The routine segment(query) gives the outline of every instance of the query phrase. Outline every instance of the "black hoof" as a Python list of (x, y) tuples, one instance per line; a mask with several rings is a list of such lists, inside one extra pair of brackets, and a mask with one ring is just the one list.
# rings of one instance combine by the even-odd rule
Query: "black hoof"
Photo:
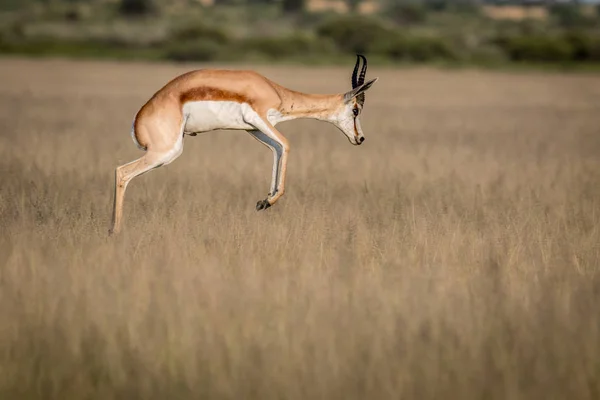
[(265, 199), (266, 200), (261, 200), (257, 202), (256, 206), (256, 210), (258, 211), (267, 209), (267, 208), (271, 207), (271, 204)]

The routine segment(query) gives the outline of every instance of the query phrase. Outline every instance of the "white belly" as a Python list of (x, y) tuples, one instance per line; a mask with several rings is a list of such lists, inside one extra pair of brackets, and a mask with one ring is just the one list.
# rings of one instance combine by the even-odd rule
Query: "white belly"
[(252, 125), (248, 124), (245, 117), (249, 113), (255, 113), (247, 103), (239, 103), (231, 101), (196, 101), (186, 103), (183, 107), (183, 112), (187, 117), (187, 122), (184, 128), (184, 133), (197, 133), (223, 129), (242, 130), (250, 130), (255, 129)]

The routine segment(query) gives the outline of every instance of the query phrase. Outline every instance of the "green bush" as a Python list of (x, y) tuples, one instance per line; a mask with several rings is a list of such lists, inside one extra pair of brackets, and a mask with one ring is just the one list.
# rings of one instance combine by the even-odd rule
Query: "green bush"
[(469, 14), (474, 15), (479, 14), (480, 10), (480, 6), (478, 0), (454, 0), (449, 2), (447, 9), (452, 12), (456, 13), (465, 14)]
[(345, 0), (346, 6), (347, 4), (348, 9), (351, 13), (355, 13), (358, 9), (362, 0)]
[(239, 53), (255, 53), (267, 56), (268, 58), (277, 59), (308, 56), (335, 51), (330, 42), (321, 40), (304, 35), (297, 34), (286, 37), (259, 37), (249, 38), (243, 41), (240, 45)]
[(73, 57), (94, 58), (130, 59), (143, 58), (156, 58), (161, 55), (154, 49), (136, 46), (117, 39), (96, 39), (92, 40), (88, 39), (53, 39), (38, 37), (35, 37), (24, 40), (9, 40), (0, 45), (0, 52), (11, 54), (24, 54), (34, 56), (57, 55)]
[(386, 16), (390, 18), (399, 25), (416, 24), (425, 22), (427, 18), (427, 9), (425, 5), (420, 3), (400, 3), (393, 1), (385, 9)]
[(498, 47), (490, 44), (482, 45), (475, 48), (467, 55), (468, 61), (472, 62), (478, 65), (499, 65), (508, 62), (508, 57), (504, 51)]
[(449, 1), (447, 0), (426, 0), (424, 4), (428, 10), (435, 12), (442, 12), (448, 10), (449, 6)]
[(0, 2), (0, 12), (9, 11), (17, 11), (23, 8), (23, 6), (27, 7), (31, 5), (32, 1), (33, 0), (3, 0), (1, 1)]
[(572, 48), (573, 53), (572, 56), (575, 61), (600, 61), (600, 39), (587, 33), (578, 31), (572, 31), (565, 34), (565, 38)]
[(374, 46), (372, 50), (373, 52), (392, 59), (396, 61), (405, 61), (409, 60), (410, 56), (409, 45), (409, 41), (407, 37), (398, 33), (398, 34), (389, 37), (388, 40), (379, 42)]
[(281, 5), (282, 3), (282, 11), (286, 13), (297, 13), (302, 12), (305, 8), (305, 0), (282, 0)]
[(174, 42), (168, 45), (164, 54), (165, 58), (174, 61), (212, 61), (218, 59), (223, 49), (223, 44), (222, 44), (210, 39), (199, 39), (194, 41), (190, 40), (182, 42)]
[(125, 16), (131, 17), (138, 16), (142, 16), (154, 13), (156, 11), (156, 7), (153, 0), (120, 0), (118, 9), (121, 14)]
[(498, 45), (505, 50), (509, 57), (514, 61), (547, 62), (564, 62), (572, 60), (574, 52), (571, 43), (563, 37), (557, 36), (516, 36), (518, 37), (503, 38), (497, 41)]
[(410, 55), (412, 60), (417, 61), (451, 60), (455, 59), (455, 53), (449, 44), (441, 38), (437, 37), (413, 37), (409, 42)]
[(376, 52), (397, 61), (409, 61), (424, 62), (440, 60), (454, 60), (457, 58), (456, 53), (450, 44), (442, 38), (437, 37), (409, 36), (397, 34), (388, 40), (379, 44), (374, 50)]
[(345, 16), (334, 18), (321, 24), (317, 29), (317, 34), (323, 38), (331, 39), (340, 50), (352, 54), (357, 53), (368, 52), (381, 42), (388, 41), (394, 34), (392, 30), (386, 27), (383, 23), (378, 20), (364, 16)]
[(178, 27), (172, 31), (169, 37), (171, 41), (187, 42), (196, 41), (200, 39), (207, 41), (215, 42), (220, 44), (224, 44), (228, 43), (230, 39), (228, 34), (224, 31), (220, 29), (207, 26), (199, 22), (195, 23), (191, 23)]
[(576, 4), (562, 4), (558, 3), (550, 6), (550, 11), (551, 15), (555, 18), (560, 25), (564, 27), (576, 27), (588, 23), (588, 18), (582, 12), (580, 5)]
[(229, 45), (230, 39), (227, 33), (220, 29), (207, 26), (199, 22), (185, 24), (173, 30), (169, 36), (165, 50), (165, 58), (176, 61), (212, 61), (218, 59), (223, 53), (223, 49)]

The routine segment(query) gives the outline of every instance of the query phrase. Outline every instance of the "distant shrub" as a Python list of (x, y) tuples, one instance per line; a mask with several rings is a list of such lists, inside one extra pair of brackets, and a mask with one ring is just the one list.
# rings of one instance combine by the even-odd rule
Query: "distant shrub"
[(120, 0), (118, 9), (120, 13), (126, 16), (132, 17), (137, 16), (142, 16), (146, 15), (151, 14), (155, 11), (155, 5), (153, 0)]
[(230, 42), (229, 35), (224, 31), (220, 29), (207, 26), (199, 22), (192, 22), (177, 27), (170, 33), (165, 50), (165, 58), (176, 61), (212, 61), (218, 59)]
[(457, 58), (456, 52), (449, 43), (448, 44), (443, 38), (435, 37), (411, 36), (401, 35), (396, 35), (388, 41), (380, 43), (374, 50), (376, 52), (398, 61), (410, 61), (423, 62), (439, 60), (453, 60)]
[(170, 33), (170, 40), (184, 42), (201, 40), (211, 41), (222, 44), (228, 43), (230, 39), (228, 34), (223, 30), (216, 28), (207, 26), (199, 22), (195, 22), (180, 26), (179, 26)]
[(516, 36), (518, 37), (503, 38), (497, 41), (498, 45), (505, 50), (510, 58), (515, 61), (548, 62), (563, 62), (572, 60), (574, 51), (570, 42), (563, 37), (557, 36)]
[(4, 26), (2, 30), (6, 37), (14, 38), (18, 39), (22, 39), (26, 37), (26, 23), (22, 21), (18, 20)]
[(71, 9), (66, 11), (64, 17), (67, 22), (76, 22), (80, 20), (81, 18), (81, 16), (78, 10), (76, 9)]
[(410, 57), (409, 45), (409, 41), (405, 35), (398, 34), (391, 36), (388, 40), (379, 42), (372, 48), (373, 52), (390, 58), (397, 61), (404, 60), (408, 60)]
[(253, 37), (245, 40), (241, 43), (240, 50), (246, 53), (258, 53), (275, 59), (288, 57), (294, 53), (294, 50), (285, 39), (272, 37)]
[(439, 37), (414, 37), (409, 40), (411, 58), (416, 61), (448, 60), (455, 59), (455, 53), (449, 43), (448, 43), (443, 39)]
[(398, 24), (402, 25), (411, 24), (417, 24), (425, 22), (427, 18), (427, 9), (424, 4), (411, 2), (407, 3), (400, 3), (393, 0), (385, 9), (385, 15)]
[(497, 65), (508, 62), (508, 56), (503, 50), (496, 46), (489, 44), (479, 46), (471, 50), (467, 56), (468, 61), (475, 63), (479, 65)]
[(345, 2), (350, 12), (356, 12), (358, 9), (360, 5), (360, 3), (364, 0), (345, 0)]
[(597, 37), (585, 32), (577, 31), (566, 32), (564, 37), (572, 48), (572, 56), (575, 61), (600, 61), (600, 38)]
[(326, 52), (330, 52), (334, 50), (329, 41), (320, 40), (304, 35), (297, 34), (286, 37), (259, 37), (249, 38), (243, 41), (240, 46), (240, 52), (251, 52), (261, 54), (273, 59), (296, 57), (300, 58), (304, 55), (309, 55), (322, 54)]
[(363, 52), (367, 52), (380, 42), (389, 40), (393, 35), (393, 31), (386, 27), (383, 23), (376, 19), (364, 16), (345, 16), (334, 18), (321, 24), (317, 29), (317, 34), (321, 37), (331, 39), (340, 50), (351, 53)]
[(478, 14), (480, 11), (480, 2), (476, 0), (453, 0), (448, 2), (447, 10), (457, 13), (464, 14)]
[(302, 12), (305, 8), (305, 0), (282, 0), (281, 5), (282, 3), (282, 8), (283, 12), (288, 13), (297, 13)]
[(210, 39), (197, 39), (199, 40), (180, 42), (174, 42), (168, 45), (164, 55), (166, 59), (177, 61), (212, 61), (218, 59), (224, 45), (222, 44)]
[(449, 6), (449, 0), (428, 0), (426, 1), (425, 2), (425, 6), (430, 10), (436, 12), (440, 12), (448, 10)]
[(26, 6), (30, 6), (30, 3), (24, 0), (1, 0), (0, 3), (0, 10), (1, 12), (8, 11), (16, 11), (23, 8), (23, 6), (28, 7)]
[(560, 25), (564, 27), (574, 27), (581, 26), (588, 23), (589, 18), (583, 14), (580, 5), (576, 4), (564, 4), (558, 3), (550, 6), (550, 11), (551, 15), (555, 18)]

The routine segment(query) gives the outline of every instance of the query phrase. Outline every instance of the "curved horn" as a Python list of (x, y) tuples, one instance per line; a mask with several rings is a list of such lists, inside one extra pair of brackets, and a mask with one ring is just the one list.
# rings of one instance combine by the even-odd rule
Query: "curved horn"
[[(357, 64), (355, 68), (355, 72), (357, 72), (358, 63), (359, 59), (362, 59), (363, 63), (363, 65), (359, 75), (356, 81), (356, 85), (357, 87), (363, 84), (365, 79), (367, 68), (367, 61), (365, 56), (361, 55), (357, 55)], [(365, 99), (365, 95), (364, 92), (357, 96), (357, 102), (362, 106), (364, 106)]]
[(357, 82), (357, 86), (362, 85), (364, 82), (366, 74), (367, 68), (367, 58), (362, 55), (358, 55), (356, 56), (362, 58), (363, 62), (363, 65), (359, 76)]
[(360, 57), (358, 54), (356, 62), (352, 75), (352, 81), (351, 79), (352, 87), (353, 89), (357, 87), (358, 85), (357, 81), (358, 71), (360, 63)]

